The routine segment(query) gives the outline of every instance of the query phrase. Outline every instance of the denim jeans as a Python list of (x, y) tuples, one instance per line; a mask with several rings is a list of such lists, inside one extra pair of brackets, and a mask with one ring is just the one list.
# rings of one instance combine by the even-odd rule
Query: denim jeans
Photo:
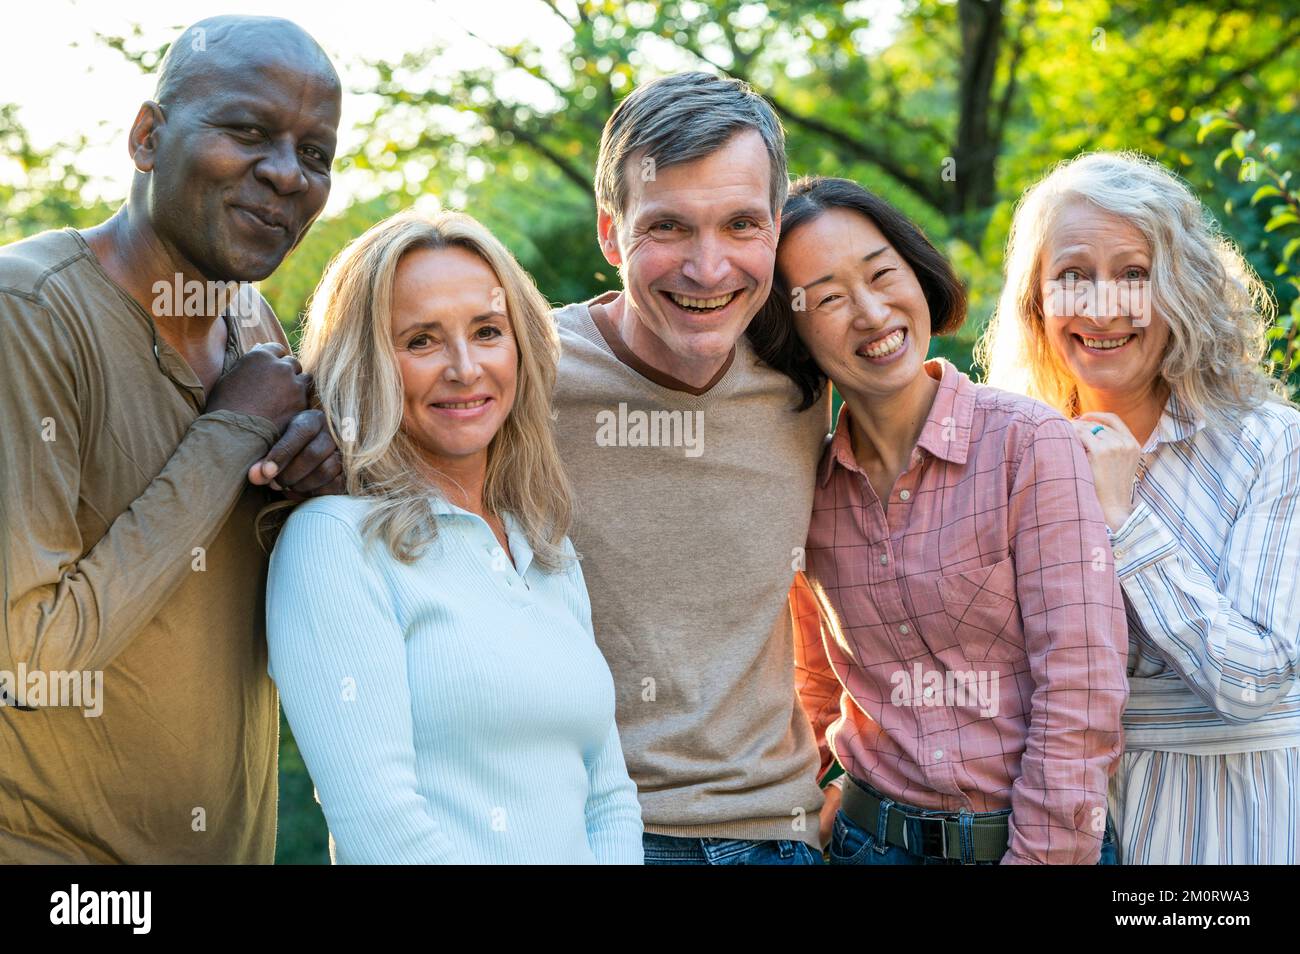
[[(829, 860), (831, 865), (958, 865), (961, 859), (928, 858), (893, 845), (879, 843), (874, 834), (856, 824), (841, 811), (835, 817), (829, 851)], [(1118, 865), (1115, 832), (1112, 821), (1108, 816), (1098, 865)], [(974, 864), (997, 865), (997, 861), (982, 861)], [(975, 818), (981, 817), (981, 813), (974, 813)]]
[(796, 840), (751, 840), (716, 838), (685, 838), (647, 833), (643, 836), (645, 865), (814, 865), (823, 863), (822, 855), (804, 842)]

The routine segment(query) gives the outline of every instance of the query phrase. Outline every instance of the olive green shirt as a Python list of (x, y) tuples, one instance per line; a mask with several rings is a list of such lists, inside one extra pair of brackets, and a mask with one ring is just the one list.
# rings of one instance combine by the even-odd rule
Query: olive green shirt
[[(184, 358), (158, 335), (151, 315), (110, 279), (79, 233), (69, 229), (49, 232), (0, 248), (0, 567), (4, 586), (0, 670), (14, 680), (30, 672), (101, 674), (97, 716), (88, 705), (18, 705), (16, 694), (0, 707), (0, 862), (155, 863), (273, 863), (277, 789), (278, 699), (267, 671), (263, 605), (266, 556), (256, 538), (255, 516), (269, 494), (247, 483), (246, 472), (278, 436), (270, 420), (224, 410), (205, 414), (203, 388)], [(229, 318), (225, 372), (246, 349), (265, 341), (288, 342), (260, 294), (249, 317)]]

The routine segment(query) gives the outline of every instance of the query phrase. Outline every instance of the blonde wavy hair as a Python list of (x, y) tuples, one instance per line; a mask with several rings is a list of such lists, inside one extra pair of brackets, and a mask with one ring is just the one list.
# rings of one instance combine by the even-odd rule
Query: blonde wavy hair
[(518, 348), (518, 378), (514, 405), (489, 445), (483, 504), (491, 514), (511, 513), (520, 524), (540, 566), (554, 573), (567, 563), (563, 545), (573, 514), (572, 493), (552, 433), (551, 400), (559, 355), (559, 342), (548, 304), (525, 271), (499, 241), (472, 216), (446, 211), (429, 218), (408, 210), (380, 222), (351, 242), (331, 262), (310, 301), (300, 352), (301, 366), (313, 376), (330, 431), (341, 451), (347, 493), (376, 501), (361, 528), (369, 539), (381, 539), (400, 562), (413, 563), (436, 538), (437, 524), (431, 503), (440, 493), (429, 479), (418, 447), (403, 429), (403, 383), (391, 335), (394, 280), (402, 256), (416, 249), (462, 248), (480, 257), (496, 273)]
[(1267, 289), (1182, 179), (1141, 154), (1097, 152), (1060, 163), (1021, 198), (1011, 225), (1005, 262), (1005, 282), (997, 307), (975, 351), (976, 361), (986, 370), (988, 384), (1036, 397), (1071, 417), (1079, 412), (1077, 387), (1069, 370), (1050, 345), (1045, 332), (1040, 268), (1044, 248), (1065, 204), (1081, 199), (1132, 224), (1145, 237), (1151, 252), (1151, 309), (1168, 323), (1170, 338), (1159, 373), (1189, 414), (1223, 426), (1266, 400), (1286, 401), (1284, 385), (1265, 370), (1266, 332), (1276, 308)]

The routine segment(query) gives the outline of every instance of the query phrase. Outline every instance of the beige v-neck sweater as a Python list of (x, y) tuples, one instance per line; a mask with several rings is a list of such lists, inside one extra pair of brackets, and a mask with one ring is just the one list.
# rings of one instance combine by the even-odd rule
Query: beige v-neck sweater
[(646, 832), (678, 836), (802, 840), (818, 848), (818, 751), (794, 687), (793, 638), (787, 596), (809, 529), (816, 463), (830, 422), (827, 398), (803, 413), (794, 412), (799, 392), (789, 379), (760, 363), (743, 337), (726, 371), (703, 395), (658, 384), (620, 359), (592, 319), (589, 302), (557, 311), (562, 350), (556, 394), (557, 439), (576, 492), (577, 516), (572, 535), (590, 591), (595, 635), (615, 677), (617, 721), (628, 770), (638, 787)]

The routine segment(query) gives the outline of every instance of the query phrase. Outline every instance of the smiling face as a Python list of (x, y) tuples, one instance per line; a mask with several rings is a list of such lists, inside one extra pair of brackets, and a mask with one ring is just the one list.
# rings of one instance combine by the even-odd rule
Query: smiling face
[(656, 169), (652, 180), (640, 174), (643, 157), (629, 159), (628, 192), (621, 225), (616, 228), (608, 211), (600, 212), (599, 229), (605, 258), (620, 268), (626, 300), (635, 317), (634, 338), (626, 343), (645, 361), (679, 378), (698, 377), (701, 369), (720, 367), (763, 303), (771, 287), (778, 226), (771, 207), (769, 158), (760, 132), (750, 129), (737, 133), (716, 151), (700, 159)]
[(922, 377), (931, 335), (931, 317), (926, 297), (913, 271), (872, 220), (855, 211), (833, 207), (783, 237), (776, 267), (797, 298), (801, 290), (805, 309), (795, 311), (795, 328), (814, 360), (841, 392), (866, 398), (895, 396)]
[(403, 256), (395, 274), (391, 330), (404, 390), (403, 427), (435, 470), (460, 470), (473, 457), (485, 467), (488, 446), (512, 409), (516, 395), (518, 348), (496, 274), (482, 258), (467, 249), (452, 247), (439, 249), (416, 249)]
[(1071, 374), (1082, 395), (1129, 396), (1145, 393), (1155, 385), (1169, 339), (1168, 323), (1153, 309), (1150, 290), (1151, 248), (1142, 233), (1128, 221), (1078, 199), (1062, 207), (1045, 241), (1040, 264), (1040, 285), (1043, 299), (1044, 329), (1049, 344)]
[(254, 281), (269, 276), (309, 229), (328, 199), (342, 92), (332, 71), (307, 49), (294, 55), (278, 48), (249, 44), (239, 50), (237, 68), (230, 68), (224, 56), (197, 61), (182, 97), (161, 107), (163, 122), (154, 124), (144, 106), (135, 128), (145, 135), (152, 131), (157, 146), (150, 153), (136, 152), (149, 174), (149, 218), (158, 237), (208, 279)]

